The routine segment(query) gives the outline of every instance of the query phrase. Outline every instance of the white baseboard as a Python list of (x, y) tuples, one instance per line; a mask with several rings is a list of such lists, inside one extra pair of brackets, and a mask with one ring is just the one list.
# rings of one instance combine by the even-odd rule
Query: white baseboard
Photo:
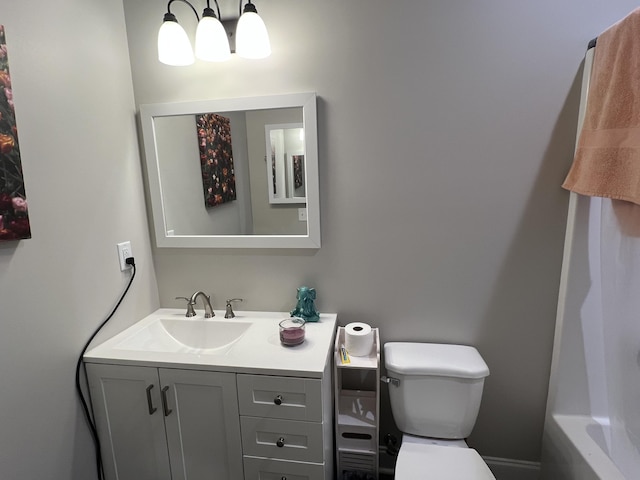
[(487, 464), (496, 478), (496, 480), (539, 480), (540, 472), (540, 462), (533, 462), (492, 457), (482, 457)]

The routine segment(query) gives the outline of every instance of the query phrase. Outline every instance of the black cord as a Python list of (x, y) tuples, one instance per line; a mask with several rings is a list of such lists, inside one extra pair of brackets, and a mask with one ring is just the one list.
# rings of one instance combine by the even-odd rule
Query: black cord
[[(126, 258), (126, 263), (132, 266), (132, 273), (129, 282), (112, 311), (94, 332), (84, 346), (78, 359), (76, 367), (75, 378), (75, 382), (76, 390), (81, 401), (82, 406), (85, 418), (88, 424), (93, 441), (95, 450), (98, 480), (104, 479), (104, 471), (101, 454), (100, 443), (96, 426), (91, 415), (89, 407), (84, 395), (80, 382), (80, 374), (83, 364), (83, 357), (87, 349), (92, 341), (98, 333), (113, 316), (124, 299), (128, 291), (132, 284), (136, 274), (136, 267), (133, 257)], [(88, 383), (86, 368), (84, 369), (85, 379)]]

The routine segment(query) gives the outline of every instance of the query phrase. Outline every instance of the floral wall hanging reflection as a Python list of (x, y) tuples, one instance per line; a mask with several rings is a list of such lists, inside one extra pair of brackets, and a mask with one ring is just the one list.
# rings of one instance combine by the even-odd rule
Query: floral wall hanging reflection
[(31, 233), (28, 215), (27, 203), (20, 156), (11, 81), (8, 60), (4, 26), (0, 25), (0, 241), (4, 241), (31, 238)]
[(304, 155), (292, 155), (293, 165), (294, 186), (295, 190), (303, 186), (304, 180), (304, 174), (303, 170), (304, 160)]
[(209, 208), (228, 202), (236, 200), (236, 194), (235, 175), (233, 159), (230, 122), (229, 118), (213, 113), (196, 115), (196, 120), (204, 194), (205, 206)]

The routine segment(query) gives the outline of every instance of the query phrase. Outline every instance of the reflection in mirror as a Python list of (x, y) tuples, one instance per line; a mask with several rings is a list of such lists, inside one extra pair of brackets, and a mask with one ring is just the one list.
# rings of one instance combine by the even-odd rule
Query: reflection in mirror
[(302, 124), (287, 124), (265, 125), (265, 131), (267, 162), (267, 177), (270, 203), (295, 203), (302, 204), (306, 203), (304, 179), (304, 130)]
[(157, 245), (161, 247), (294, 248), (316, 248), (320, 247), (316, 114), (315, 93), (286, 95), (168, 104), (143, 105), (140, 109), (150, 199)]

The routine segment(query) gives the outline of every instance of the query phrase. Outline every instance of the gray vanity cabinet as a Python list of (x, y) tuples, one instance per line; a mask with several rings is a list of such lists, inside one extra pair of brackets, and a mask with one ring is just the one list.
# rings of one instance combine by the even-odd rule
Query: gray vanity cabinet
[(91, 397), (100, 440), (106, 480), (236, 480), (243, 477), (242, 454), (235, 374), (230, 373), (121, 365), (87, 363), (87, 368)]

